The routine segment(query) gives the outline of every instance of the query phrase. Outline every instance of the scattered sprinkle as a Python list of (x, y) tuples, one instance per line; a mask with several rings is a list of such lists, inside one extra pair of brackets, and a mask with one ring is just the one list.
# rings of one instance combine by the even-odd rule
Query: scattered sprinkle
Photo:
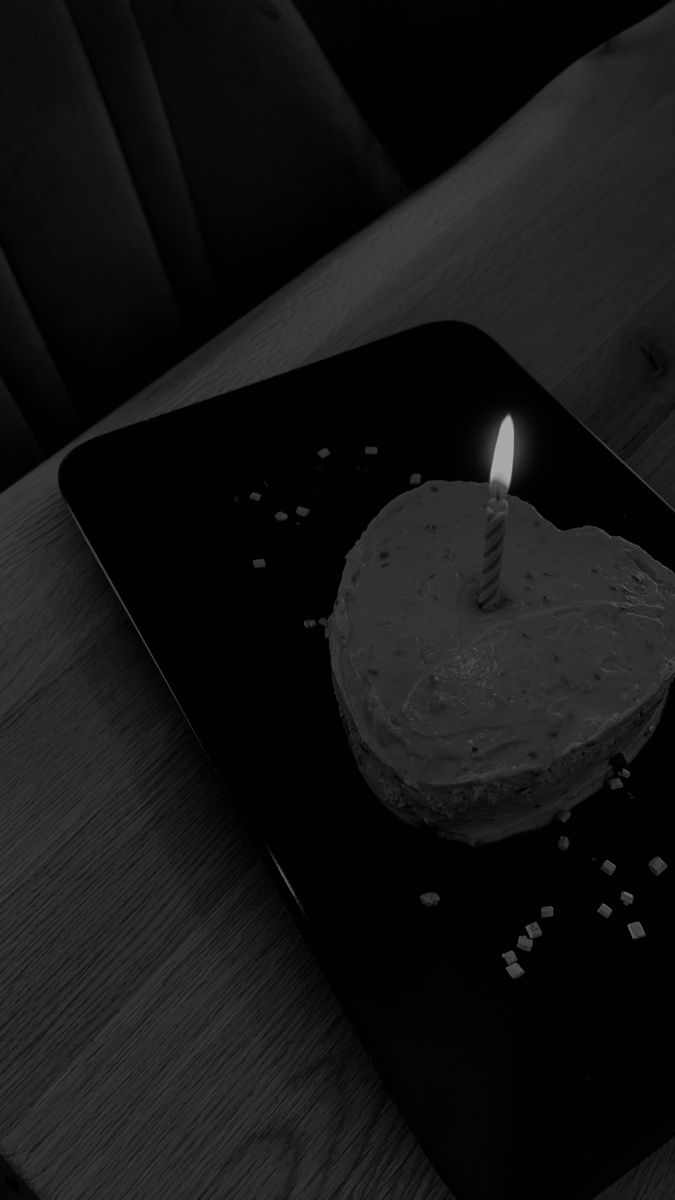
[(507, 973), (513, 978), (517, 978), (523, 975), (524, 971), (522, 967), (516, 962), (508, 965), (506, 968)]
[(619, 775), (624, 778), (630, 778), (631, 774), (630, 770), (627, 768), (623, 768), (619, 771)]
[(305, 517), (311, 511), (307, 508), (302, 506), (297, 506), (295, 511), (297, 515)]
[(551, 918), (554, 914), (554, 910), (553, 906), (550, 905), (541, 907), (541, 918)]
[(648, 727), (648, 731), (649, 733), (653, 733), (655, 728), (656, 727), (652, 724), (651, 723)]
[(304, 626), (308, 628), (313, 627), (317, 625), (317, 621), (314, 619), (305, 619), (303, 622)]
[(631, 936), (634, 939), (645, 937), (645, 932), (641, 922), (635, 921), (628, 924), (628, 928)]
[(421, 483), (421, 473), (413, 473), (410, 477), (410, 484), (416, 485)]
[(261, 499), (261, 493), (255, 492), (251, 492), (249, 495), (249, 499), (253, 500), (254, 501), (260, 501)]
[(629, 905), (633, 903), (634, 899), (634, 895), (624, 890), (620, 894), (620, 898), (624, 905)]
[(330, 450), (324, 447), (320, 450), (316, 452), (320, 458), (324, 458), (330, 455)]
[(564, 835), (559, 838), (558, 843), (558, 847), (562, 850), (568, 850), (570, 843), (570, 839)]
[(520, 935), (518, 939), (517, 945), (519, 949), (524, 950), (530, 951), (532, 947), (533, 943), (532, 939), (524, 935)]
[(667, 865), (663, 859), (658, 856), (649, 861), (649, 869), (657, 876), (661, 874), (667, 867)]
[(564, 810), (557, 815), (557, 819), (562, 823), (566, 823), (570, 819), (571, 815), (571, 810)]
[(328, 623), (327, 619), (322, 617), (321, 619), (320, 617), (318, 623), (326, 627)]
[(609, 789), (614, 790), (622, 789), (624, 785), (622, 779), (616, 777), (609, 780)]
[(364, 449), (365, 454), (372, 455), (378, 455), (378, 446), (365, 446)]
[(282, 511), (278, 511), (275, 515), (275, 519), (279, 521), (284, 521), (288, 519), (288, 514)]
[(526, 931), (530, 938), (534, 938), (538, 937), (542, 935), (542, 929), (536, 921), (526, 925)]
[(264, 558), (260, 558), (256, 559), (252, 559), (254, 568), (263, 568), (266, 566), (266, 562)]
[(517, 956), (513, 950), (507, 950), (509, 951), (503, 952), (502, 956), (505, 960), (506, 964), (509, 965), (517, 961)]
[(604, 860), (601, 866), (601, 870), (607, 874), (612, 875), (616, 869), (616, 864), (608, 860)]
[(604, 903), (603, 903), (598, 907), (597, 911), (599, 914), (606, 918), (610, 916), (612, 912), (611, 907)]
[(437, 905), (440, 900), (440, 895), (435, 892), (425, 892), (420, 895), (420, 899), (423, 905), (428, 907)]

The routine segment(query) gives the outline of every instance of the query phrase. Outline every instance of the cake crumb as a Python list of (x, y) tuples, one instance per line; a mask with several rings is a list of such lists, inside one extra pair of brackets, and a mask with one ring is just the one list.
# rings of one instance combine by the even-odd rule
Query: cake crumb
[(612, 912), (611, 907), (604, 903), (603, 903), (598, 907), (597, 911), (599, 914), (606, 918), (610, 916)]
[(437, 905), (440, 900), (440, 895), (435, 892), (425, 892), (420, 895), (420, 899), (423, 905), (428, 907)]
[(378, 455), (378, 446), (364, 446), (364, 453), (370, 455)]
[(261, 498), (261, 493), (255, 492), (251, 492), (249, 495), (249, 499), (253, 500), (254, 501), (260, 501), (262, 497)]
[(529, 937), (524, 935), (520, 935), (518, 939), (517, 945), (519, 949), (524, 950), (530, 951), (532, 947), (533, 943), (532, 939)]
[(562, 823), (566, 823), (570, 819), (571, 815), (571, 810), (563, 810), (557, 814), (557, 819)]
[(628, 924), (628, 929), (632, 938), (637, 939), (642, 938), (646, 936), (643, 926), (640, 921), (635, 921)]
[(524, 971), (522, 967), (517, 962), (507, 965), (506, 970), (509, 975), (513, 978), (517, 978), (523, 975)]
[(616, 865), (610, 860), (604, 860), (601, 866), (601, 870), (607, 874), (612, 875), (616, 869)]
[(663, 859), (656, 855), (649, 863), (649, 868), (653, 873), (655, 875), (660, 875), (667, 867), (667, 865)]
[(256, 559), (252, 559), (254, 568), (263, 568), (266, 566), (266, 562), (264, 558), (260, 558)]
[(279, 521), (284, 521), (288, 519), (288, 514), (283, 511), (278, 511), (275, 515), (275, 519)]
[(305, 516), (309, 514), (310, 509), (302, 506), (297, 506), (295, 511), (297, 515), (301, 516)]
[(324, 458), (330, 455), (330, 450), (325, 447), (318, 451), (317, 450), (317, 454), (320, 458)]
[(542, 929), (536, 921), (526, 925), (526, 931), (529, 937), (533, 939), (542, 935)]
[(421, 483), (421, 473), (413, 473), (410, 477), (410, 484), (416, 485)]
[(551, 918), (554, 914), (554, 908), (550, 905), (542, 906), (541, 911), (541, 918)]
[(323, 618), (319, 618), (318, 623), (326, 627), (328, 623), (327, 619), (322, 617)]
[(304, 626), (308, 628), (317, 626), (317, 621), (314, 619), (305, 619), (303, 622)]
[(634, 895), (631, 893), (624, 890), (620, 893), (620, 898), (624, 905), (629, 905), (633, 903), (634, 899)]
[(569, 837), (563, 835), (559, 838), (558, 843), (558, 847), (562, 850), (568, 850), (570, 843)]
[(622, 789), (624, 785), (622, 779), (615, 777), (609, 780), (609, 789), (614, 790)]
[(630, 770), (627, 768), (623, 768), (619, 771), (619, 775), (624, 778), (630, 778), (631, 774)]
[(505, 960), (506, 964), (509, 965), (517, 961), (517, 956), (513, 950), (507, 950), (509, 951), (503, 952), (502, 956)]

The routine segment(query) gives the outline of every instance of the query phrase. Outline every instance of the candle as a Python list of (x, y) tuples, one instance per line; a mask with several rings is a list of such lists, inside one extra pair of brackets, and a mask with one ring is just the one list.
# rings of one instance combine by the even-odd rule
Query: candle
[(514, 427), (512, 418), (508, 414), (502, 421), (493, 456), (490, 474), (490, 497), (486, 511), (486, 528), (482, 570), (478, 598), (479, 607), (484, 611), (490, 611), (498, 607), (501, 568), (508, 512), (508, 503), (506, 496), (511, 482), (514, 448)]

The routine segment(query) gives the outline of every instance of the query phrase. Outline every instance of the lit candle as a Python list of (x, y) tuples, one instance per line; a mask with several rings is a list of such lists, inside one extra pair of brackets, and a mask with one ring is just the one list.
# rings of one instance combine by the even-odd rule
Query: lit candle
[(507, 495), (511, 480), (514, 450), (514, 427), (512, 418), (508, 414), (502, 421), (493, 456), (490, 474), (490, 498), (486, 511), (486, 529), (482, 570), (478, 598), (479, 607), (485, 611), (493, 610), (498, 606), (500, 577), (508, 511)]

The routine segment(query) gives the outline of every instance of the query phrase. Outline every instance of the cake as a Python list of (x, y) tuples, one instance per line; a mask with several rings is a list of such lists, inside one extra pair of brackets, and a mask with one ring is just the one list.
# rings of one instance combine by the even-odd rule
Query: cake
[(498, 608), (488, 612), (477, 606), (489, 487), (474, 482), (434, 480), (397, 496), (376, 515), (347, 555), (333, 611), (327, 623), (333, 685), (347, 737), (361, 773), (376, 797), (401, 819), (475, 846), (538, 828), (599, 790), (613, 773), (609, 760), (620, 753), (629, 764), (649, 739), (661, 718), (675, 669), (675, 574), (635, 544), (592, 525), (560, 531), (528, 502), (510, 495)]

